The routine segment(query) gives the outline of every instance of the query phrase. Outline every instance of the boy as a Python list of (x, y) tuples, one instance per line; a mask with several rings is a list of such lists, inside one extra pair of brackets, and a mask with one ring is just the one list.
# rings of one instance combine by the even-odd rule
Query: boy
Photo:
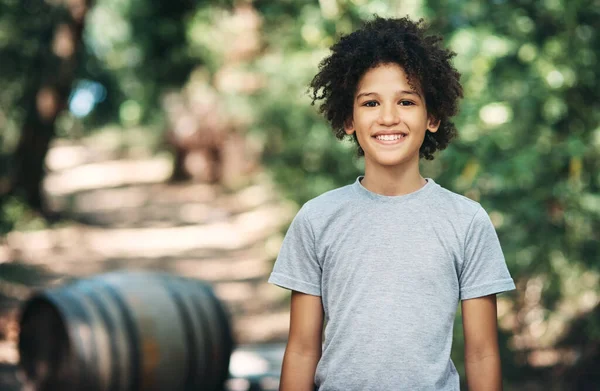
[(441, 38), (428, 35), (422, 21), (415, 23), (407, 19), (385, 19), (377, 17), (359, 30), (342, 38), (320, 65), (320, 70), (311, 83), (313, 101), (322, 100), (320, 108), (339, 138), (349, 135), (358, 143), (358, 153), (365, 158), (365, 173), (352, 184), (326, 193), (306, 203), (293, 219), (268, 282), (292, 290), (289, 338), (283, 362), (281, 390), (342, 390), (459, 390), (459, 378), (450, 357), (453, 323), (458, 303), (462, 305), (467, 383), (470, 390), (500, 390), (502, 386), (497, 333), (496, 294), (516, 288), (506, 266), (496, 233), (487, 214), (478, 203), (441, 187), (431, 179), (420, 176), (419, 158), (432, 159), (434, 151), (444, 149), (457, 132), (450, 117), (456, 114), (462, 91), (459, 74), (450, 63), (453, 53), (440, 46)]

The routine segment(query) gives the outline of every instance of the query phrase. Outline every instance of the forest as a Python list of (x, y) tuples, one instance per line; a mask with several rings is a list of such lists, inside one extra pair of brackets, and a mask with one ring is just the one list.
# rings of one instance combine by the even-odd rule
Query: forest
[[(375, 15), (423, 18), (455, 53), (454, 64), (461, 74), (465, 94), (456, 123), (459, 137), (446, 149), (422, 164), (423, 173), (443, 186), (481, 203), (493, 221), (517, 290), (499, 297), (499, 320), (505, 382), (507, 390), (543, 389), (588, 390), (600, 388), (600, 117), (599, 0), (396, 1), (392, 0), (189, 0), (171, 1), (129, 0), (0, 0), (0, 250), (0, 282), (0, 286), (26, 286), (27, 277), (8, 265), (22, 261), (18, 253), (11, 252), (11, 234), (61, 228), (77, 220), (65, 205), (48, 196), (49, 157), (60, 158), (60, 145), (93, 144), (116, 159), (136, 157), (166, 157), (170, 166), (165, 182), (218, 184), (232, 193), (251, 184), (255, 175), (267, 175), (284, 200), (297, 208), (320, 193), (353, 182), (364, 167), (351, 141), (338, 141), (311, 101), (307, 87), (331, 44)], [(463, 372), (461, 323), (457, 316), (453, 356), (458, 369)], [(0, 297), (10, 296), (8, 289), (0, 289)]]

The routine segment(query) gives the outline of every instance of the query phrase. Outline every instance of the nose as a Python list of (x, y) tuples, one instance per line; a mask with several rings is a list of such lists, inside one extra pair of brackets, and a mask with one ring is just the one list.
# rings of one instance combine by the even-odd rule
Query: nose
[(396, 104), (381, 104), (380, 109), (378, 120), (379, 124), (383, 126), (391, 126), (396, 124), (400, 121), (399, 110)]

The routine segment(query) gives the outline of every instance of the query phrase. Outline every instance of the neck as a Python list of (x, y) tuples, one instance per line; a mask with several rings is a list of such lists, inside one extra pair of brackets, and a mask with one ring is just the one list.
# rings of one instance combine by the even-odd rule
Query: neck
[(361, 183), (368, 190), (375, 193), (387, 196), (396, 196), (405, 195), (417, 191), (426, 184), (426, 180), (420, 175), (418, 160), (408, 166), (396, 167), (383, 167), (379, 166), (375, 167), (365, 163), (365, 175)]

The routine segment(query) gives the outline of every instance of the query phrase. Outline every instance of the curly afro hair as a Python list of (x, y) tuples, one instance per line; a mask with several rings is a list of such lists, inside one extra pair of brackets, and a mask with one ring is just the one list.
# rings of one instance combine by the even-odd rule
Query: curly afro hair
[[(342, 37), (331, 49), (332, 53), (319, 64), (319, 71), (310, 84), (312, 104), (321, 99), (320, 111), (329, 122), (337, 138), (342, 140), (346, 135), (343, 124), (352, 117), (354, 96), (359, 82), (365, 72), (382, 64), (395, 63), (403, 68), (412, 87), (419, 86), (424, 94), (428, 113), (440, 122), (439, 130), (434, 133), (428, 132), (420, 149), (420, 157), (431, 161), (435, 151), (445, 149), (457, 133), (455, 126), (449, 119), (458, 112), (458, 104), (463, 95), (459, 72), (450, 64), (455, 53), (441, 46), (442, 36), (427, 34), (427, 27), (422, 19), (415, 23), (407, 18), (387, 19), (376, 16), (373, 20), (365, 23), (361, 29)], [(354, 139), (358, 146), (358, 155), (363, 157), (364, 153), (354, 133)]]

